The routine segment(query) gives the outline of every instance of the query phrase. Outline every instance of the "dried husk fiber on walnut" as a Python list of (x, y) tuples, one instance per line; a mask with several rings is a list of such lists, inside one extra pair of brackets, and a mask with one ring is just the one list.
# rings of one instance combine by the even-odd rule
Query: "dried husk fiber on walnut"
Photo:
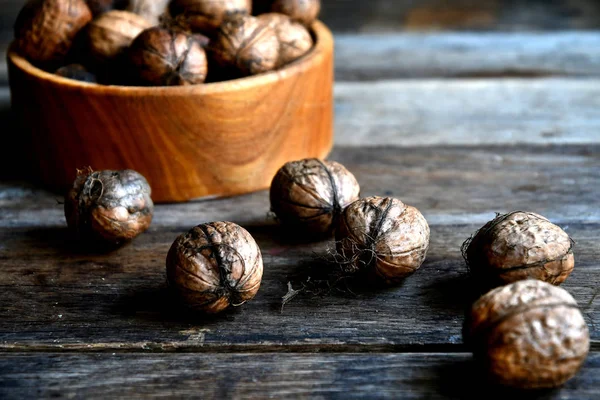
[(71, 48), (77, 34), (92, 18), (91, 11), (84, 0), (30, 0), (23, 8), (16, 20), (14, 29), (17, 46), (20, 52), (31, 62), (44, 65), (49, 64), (58, 64), (64, 59)]
[(259, 290), (263, 271), (263, 264), (260, 250), (254, 239), (245, 229), (231, 222), (212, 222), (195, 227), (177, 238), (170, 249), (167, 258), (167, 277), (170, 286), (190, 308), (206, 313), (218, 313), (232, 306), (238, 306), (253, 298)]
[(330, 233), (335, 228), (336, 222), (346, 206), (359, 198), (360, 188), (356, 178), (342, 165), (336, 162), (316, 159), (306, 159), (287, 163), (278, 171), (271, 184), (270, 195), (271, 209), (282, 223), (292, 230), (297, 229), (301, 231), (320, 235)]
[(425, 259), (429, 244), (430, 230), (426, 220), (416, 208), (406, 205), (398, 199), (381, 197), (369, 197), (355, 202), (348, 206), (340, 218), (336, 232), (337, 251), (343, 271), (350, 275), (360, 273), (364, 273), (385, 284), (394, 284), (415, 272), (422, 264)]
[(573, 242), (565, 232), (542, 216), (534, 213), (517, 211), (503, 215), (499, 215), (483, 227), (470, 239), (463, 244), (463, 254), (473, 276), (487, 285), (495, 286), (529, 278), (539, 279), (557, 285), (561, 283), (567, 278), (574, 268)]
[(119, 56), (124, 50), (128, 48), (136, 37), (143, 31), (151, 27), (151, 23), (146, 20), (142, 17), (134, 13), (126, 11), (113, 10), (101, 15), (89, 23), (86, 32), (87, 49), (93, 61), (102, 64), (109, 62)]
[(68, 193), (65, 199), (65, 215), (69, 227), (77, 233), (80, 238), (90, 241), (113, 245), (119, 245), (136, 237), (148, 228), (152, 220), (154, 207), (151, 197), (151, 189), (145, 178), (137, 172), (132, 170), (111, 171), (107, 170), (93, 172), (89, 170), (79, 172), (73, 186)]
[(279, 58), (279, 42), (276, 31), (269, 23), (252, 16), (240, 16), (225, 21), (219, 28), (218, 32), (208, 48), (210, 56), (216, 67), (224, 70), (224, 74), (233, 77), (242, 77), (270, 71), (276, 68)]
[(310, 33), (306, 27), (300, 23), (294, 22), (286, 15), (275, 13), (269, 13), (258, 16), (258, 18), (267, 22), (275, 29), (280, 43), (278, 67), (285, 65), (305, 55), (314, 45), (313, 39)]
[(292, 20), (297, 21), (305, 25), (310, 25), (316, 20), (320, 12), (321, 4), (321, 0), (272, 0), (271, 11), (288, 15)]
[(131, 74), (137, 77), (140, 83), (148, 85), (169, 86), (202, 84), (205, 80), (208, 68), (206, 54), (202, 45), (195, 36), (170, 29), (155, 27), (144, 31), (134, 40), (128, 51), (128, 58), (132, 68)]
[(558, 387), (576, 374), (584, 362), (589, 350), (589, 330), (574, 298), (565, 290), (541, 281), (531, 279), (516, 282), (490, 291), (474, 303), (465, 323), (464, 331), (465, 341), (471, 346), (476, 360), (482, 367), (492, 382), (511, 387), (533, 389)]
[(171, 15), (183, 17), (193, 31), (208, 34), (213, 34), (226, 19), (237, 16), (250, 15), (252, 8), (252, 0), (173, 0), (170, 5)]

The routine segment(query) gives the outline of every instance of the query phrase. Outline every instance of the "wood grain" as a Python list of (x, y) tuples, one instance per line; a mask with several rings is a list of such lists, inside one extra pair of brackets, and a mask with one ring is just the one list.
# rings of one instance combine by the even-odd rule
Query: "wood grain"
[[(464, 399), (471, 398), (504, 399), (514, 397), (521, 398), (523, 393), (487, 386), (466, 354), (280, 354), (174, 354), (168, 355), (112, 354), (70, 354), (42, 353), (38, 354), (5, 354), (0, 357), (0, 396), (6, 399), (21, 398), (116, 398), (194, 397), (201, 398), (313, 398), (428, 399), (449, 398)], [(592, 354), (579, 374), (562, 388), (556, 390), (528, 393), (529, 399), (595, 399), (600, 381), (600, 355)]]
[(497, 77), (516, 77), (575, 76), (584, 77), (600, 75), (600, 32), (591, 32), (521, 33), (414, 33), (392, 34), (336, 34), (336, 80), (341, 81), (352, 81), (439, 77), (463, 77), (474, 78)]
[(64, 189), (72, 183), (77, 169), (88, 165), (95, 169), (133, 169), (144, 175), (152, 186), (154, 202), (183, 201), (201, 197), (234, 195), (268, 188), (274, 174), (285, 162), (304, 157), (326, 157), (332, 146), (333, 103), (332, 96), (333, 74), (333, 43), (331, 34), (322, 23), (315, 23), (313, 30), (316, 36), (316, 45), (306, 56), (279, 70), (248, 78), (210, 84), (174, 87), (120, 87), (81, 83), (41, 71), (13, 52), (9, 54), (10, 81), (13, 112), (31, 138), (28, 148), (37, 175), (46, 185)]
[[(34, 189), (18, 191), (2, 190), (0, 221), (0, 287), (0, 304), (8, 305), (0, 311), (0, 348), (6, 351), (73, 350), (108, 351), (290, 351), (460, 351), (463, 311), (478, 293), (469, 281), (459, 247), (469, 235), (497, 212), (521, 209), (539, 212), (562, 226), (577, 241), (575, 271), (563, 286), (579, 301), (590, 327), (594, 349), (600, 349), (600, 304), (598, 300), (600, 246), (600, 216), (597, 209), (600, 159), (598, 146), (549, 147), (481, 148), (338, 148), (333, 156), (355, 173), (365, 195), (391, 195), (419, 208), (431, 224), (431, 248), (424, 266), (399, 287), (380, 291), (353, 287), (355, 295), (334, 291), (327, 296), (300, 295), (281, 312), (281, 299), (290, 280), (296, 289), (310, 276), (318, 280), (326, 267), (320, 258), (332, 243), (303, 243), (286, 236), (268, 216), (268, 202), (266, 192), (236, 198), (157, 207), (151, 230), (127, 247), (109, 255), (95, 255), (78, 252), (66, 232), (57, 198)], [(165, 255), (174, 238), (194, 225), (209, 220), (230, 220), (250, 229), (264, 255), (265, 271), (261, 290), (253, 301), (220, 317), (204, 319), (186, 312), (172, 302), (165, 285)]]
[(556, 143), (593, 143), (598, 141), (600, 128), (600, 80), (547, 78), (541, 79), (426, 80), (347, 83), (335, 87), (336, 110), (336, 144), (347, 146), (403, 146), (443, 144), (452, 145), (510, 144), (533, 143), (541, 144)]

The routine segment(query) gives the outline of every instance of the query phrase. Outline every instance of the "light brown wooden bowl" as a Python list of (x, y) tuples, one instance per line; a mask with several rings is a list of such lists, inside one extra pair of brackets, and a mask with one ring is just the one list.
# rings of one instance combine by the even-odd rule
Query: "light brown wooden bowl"
[(89, 166), (95, 169), (133, 169), (143, 174), (151, 185), (155, 202), (175, 202), (210, 196), (229, 196), (267, 188), (278, 169), (287, 161), (309, 157), (324, 158), (331, 149), (333, 138), (333, 38), (326, 26), (318, 21), (313, 27), (316, 44), (309, 54), (278, 71), (231, 81), (183, 87), (124, 87), (89, 84), (63, 78), (40, 70), (12, 50), (8, 55), (12, 106), (26, 133), (31, 134), (31, 147), (41, 180), (50, 187), (64, 189), (73, 183), (77, 169)]

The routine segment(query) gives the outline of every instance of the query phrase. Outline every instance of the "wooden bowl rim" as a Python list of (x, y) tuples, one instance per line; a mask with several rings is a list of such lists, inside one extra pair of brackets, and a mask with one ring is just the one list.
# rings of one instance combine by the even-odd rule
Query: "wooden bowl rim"
[(219, 93), (229, 92), (267, 85), (277, 82), (290, 76), (295, 75), (311, 68), (322, 60), (324, 54), (333, 51), (333, 36), (327, 26), (320, 21), (316, 21), (311, 28), (316, 38), (315, 45), (308, 54), (280, 69), (262, 74), (228, 81), (185, 86), (173, 86), (155, 87), (133, 86), (103, 85), (95, 83), (88, 83), (62, 77), (45, 71), (36, 67), (14, 50), (12, 45), (8, 52), (7, 57), (9, 62), (34, 79), (44, 81), (49, 84), (63, 89), (82, 90), (89, 93), (108, 94), (128, 96), (146, 96), (185, 95)]

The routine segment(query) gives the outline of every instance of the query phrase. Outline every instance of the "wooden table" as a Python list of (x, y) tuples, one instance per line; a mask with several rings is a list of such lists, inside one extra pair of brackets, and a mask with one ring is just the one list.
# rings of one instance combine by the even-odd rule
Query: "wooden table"
[[(151, 229), (128, 246), (108, 255), (79, 253), (67, 234), (59, 196), (15, 178), (19, 156), (10, 145), (0, 149), (4, 178), (0, 187), (0, 398), (67, 397), (195, 396), (205, 398), (315, 397), (320, 398), (503, 398), (520, 395), (511, 391), (485, 388), (460, 335), (464, 311), (476, 295), (460, 253), (461, 242), (496, 213), (519, 209), (539, 212), (564, 228), (576, 242), (576, 269), (563, 287), (575, 296), (591, 329), (592, 351), (581, 373), (559, 390), (534, 393), (530, 398), (592, 399), (600, 397), (600, 260), (600, 32), (537, 34), (467, 34), (342, 35), (337, 37), (336, 146), (330, 158), (345, 164), (358, 178), (364, 195), (395, 196), (423, 211), (431, 227), (431, 249), (423, 267), (398, 287), (380, 291), (336, 292), (321, 297), (301, 293), (282, 310), (281, 301), (290, 280), (294, 286), (321, 267), (319, 257), (332, 243), (295, 243), (286, 239), (270, 216), (267, 192), (226, 199), (158, 206)], [(165, 255), (175, 237), (197, 223), (226, 219), (243, 225), (255, 236), (264, 254), (265, 270), (262, 288), (254, 301), (221, 316), (205, 319), (185, 312), (171, 300), (165, 285)], [(8, 91), (1, 89), (2, 109), (8, 108)], [(14, 135), (6, 129), (3, 143)], [(5, 110), (0, 115), (5, 122), (9, 115)]]

